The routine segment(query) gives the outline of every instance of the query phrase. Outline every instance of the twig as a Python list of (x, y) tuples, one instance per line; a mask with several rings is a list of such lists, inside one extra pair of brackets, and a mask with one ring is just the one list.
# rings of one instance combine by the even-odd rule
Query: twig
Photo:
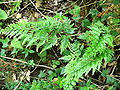
[[(75, 1), (73, 4), (72, 4), (69, 6), (62, 9), (67, 9), (71, 7), (79, 1), (80, 0)], [(83, 1), (84, 0), (82, 0), (82, 1)]]
[(4, 4), (17, 2), (20, 1), (21, 3), (21, 0), (16, 0), (18, 1), (12, 1), (4, 2), (0, 2), (0, 4)]
[(20, 59), (9, 58), (11, 57), (1, 56), (0, 54), (0, 57), (8, 59), (19, 62), (23, 63), (27, 63), (27, 62), (19, 60)]
[[(102, 87), (98, 85), (93, 82), (90, 82), (99, 88), (100, 89), (102, 89)], [(87, 81), (87, 79), (83, 78), (83, 80)]]
[(120, 56), (120, 54), (119, 54), (116, 60), (118, 60)]
[(113, 69), (110, 75), (110, 76), (113, 75), (114, 71), (115, 71), (116, 65), (114, 65)]
[(8, 65), (10, 63), (6, 62), (0, 58), (0, 61)]
[(39, 10), (34, 3), (30, 0), (29, 0), (38, 12), (45, 18), (47, 17), (39, 11)]
[(13, 16), (19, 12), (21, 12), (23, 10), (31, 4), (30, 2), (29, 4), (28, 4), (23, 8), (19, 11), (19, 10), (15, 13), (10, 16), (9, 17), (9, 18)]
[[(112, 76), (114, 75), (105, 75), (111, 77), (120, 83), (120, 80), (114, 77)], [(102, 73), (102, 72), (98, 70), (98, 72)]]
[[(37, 66), (30, 72), (32, 73), (36, 70), (38, 66)], [(39, 64), (41, 60), (39, 60), (38, 64)]]
[[(10, 16), (9, 17), (9, 18), (20, 12), (26, 8), (31, 4), (33, 3), (28, 3), (28, 4), (19, 11), (19, 10), (15, 13)], [(57, 13), (51, 10), (40, 8), (42, 10), (48, 11), (52, 13)]]
[(47, 68), (53, 70), (54, 70), (56, 69), (43, 65), (35, 65), (35, 66)]
[(42, 8), (38, 8), (41, 10), (48, 11), (48, 12), (56, 14), (58, 12), (54, 11), (48, 9)]
[[(95, 1), (95, 2), (85, 5), (80, 7), (80, 9), (91, 5), (96, 3), (100, 1)], [(87, 18), (89, 14), (89, 13), (84, 17)], [(99, 4), (102, 5), (104, 3)], [(98, 6), (97, 5), (97, 7), (98, 7)]]
[(96, 79), (89, 76), (87, 77), (95, 81), (101, 83), (99, 84), (103, 84), (103, 82), (101, 82), (101, 81)]
[(116, 78), (120, 78), (120, 76), (118, 75), (110, 75), (115, 78), (116, 76)]
[(57, 54), (53, 48), (52, 49), (56, 57), (59, 58)]
[[(1, 56), (0, 54), (0, 57), (8, 59), (19, 62), (23, 63), (28, 64), (27, 62), (19, 60), (20, 59), (9, 58), (11, 57)], [(52, 70), (56, 70), (53, 68), (48, 66), (35, 64), (34, 66), (47, 68)]]
[(29, 73), (33, 73), (37, 68), (37, 65), (36, 67)]
[[(95, 1), (95, 2), (85, 5), (81, 6), (80, 9), (86, 7), (94, 4), (98, 2), (99, 1)], [(70, 7), (75, 4), (78, 0), (77, 1), (68, 7), (62, 9), (66, 9)]]

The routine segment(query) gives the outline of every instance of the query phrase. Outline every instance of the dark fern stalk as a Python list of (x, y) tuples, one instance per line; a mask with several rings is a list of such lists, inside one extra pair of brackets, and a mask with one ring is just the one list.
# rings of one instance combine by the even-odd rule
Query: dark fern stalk
[(67, 65), (64, 72), (65, 72), (66, 77), (67, 78), (63, 79), (63, 85), (65, 90), (73, 90), (73, 86), (75, 86), (79, 79), (83, 77), (83, 75), (87, 75), (89, 72), (90, 71), (92, 70), (92, 74), (94, 74), (94, 72), (98, 69), (99, 71), (101, 64), (102, 66), (102, 62), (104, 59), (105, 63), (106, 63), (110, 62), (112, 59), (113, 53), (114, 53), (112, 49), (113, 45), (113, 36), (110, 35), (110, 31), (108, 27), (104, 26), (101, 22), (97, 21), (99, 22), (95, 23), (88, 27), (89, 29), (90, 27), (91, 31), (87, 31), (82, 35), (81, 35), (77, 38), (86, 40), (89, 46), (89, 47), (86, 48), (85, 52), (81, 57), (77, 58), (71, 58), (71, 60)]

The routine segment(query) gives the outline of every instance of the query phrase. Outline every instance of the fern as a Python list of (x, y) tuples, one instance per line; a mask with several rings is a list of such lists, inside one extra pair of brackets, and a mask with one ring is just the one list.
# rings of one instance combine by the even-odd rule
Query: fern
[[(3, 28), (0, 32), (1, 34), (5, 34), (7, 37), (12, 38), (13, 38), (12, 43), (11, 41), (11, 45), (15, 47), (13, 48), (17, 48), (21, 47), (20, 49), (22, 49), (22, 47), (27, 48), (32, 46), (35, 45), (36, 47), (36, 51), (38, 52), (40, 47), (41, 49), (42, 47), (41, 53), (48, 49), (49, 49), (53, 46), (57, 44), (56, 43), (60, 40), (63, 40), (59, 38), (63, 37), (62, 33), (66, 34), (64, 35), (69, 35), (74, 33), (75, 28), (73, 28), (73, 24), (71, 24), (71, 22), (67, 17), (60, 15), (62, 16), (58, 15), (60, 16), (48, 17), (47, 18), (47, 19), (41, 21), (35, 22), (25, 22), (13, 24), (10, 25), (4, 29)], [(14, 46), (17, 41), (18, 44), (19, 42), (19, 47), (18, 46)], [(62, 53), (63, 49), (61, 46), (61, 51)], [(61, 42), (62, 45), (65, 42)], [(68, 47), (63, 48), (65, 49)], [(58, 35), (60, 34), (61, 36)]]
[(73, 44), (69, 44), (69, 48), (71, 52), (72, 53), (68, 53), (70, 54), (64, 56), (58, 59), (68, 61), (73, 60), (77, 58), (81, 57), (84, 51), (83, 50), (84, 46), (82, 45), (77, 41), (76, 40)]
[(41, 49), (40, 54), (48, 49), (52, 48), (54, 46), (58, 43), (60, 42), (59, 47), (60, 45), (61, 54), (63, 54), (67, 48), (71, 51), (70, 52), (69, 54), (62, 57), (59, 59), (68, 60), (69, 62), (66, 66), (64, 72), (67, 78), (63, 79), (62, 84), (65, 90), (71, 90), (74, 88), (72, 87), (76, 85), (76, 81), (77, 83), (80, 77), (81, 79), (85, 73), (86, 76), (92, 69), (92, 73), (93, 75), (97, 68), (99, 70), (102, 64), (103, 59), (104, 60), (106, 64), (111, 60), (112, 60), (113, 53), (112, 49), (113, 45), (113, 38), (110, 34), (110, 32), (109, 28), (105, 26), (100, 22), (94, 23), (91, 26), (87, 27), (91, 29), (91, 31), (87, 31), (82, 35), (81, 35), (77, 38), (80, 39), (86, 40), (88, 46), (85, 50), (83, 45), (79, 45), (81, 44), (77, 41), (76, 41), (72, 44), (70, 43), (71, 35), (71, 34), (75, 34), (74, 33), (75, 28), (73, 28), (73, 24), (71, 24), (71, 22), (67, 17), (59, 15), (57, 15), (53, 17), (48, 17), (48, 18), (41, 21), (35, 22), (25, 22), (13, 24), (10, 25), (4, 29), (1, 29), (0, 34), (4, 34), (5, 35), (9, 38), (12, 38), (11, 45), (12, 47), (21, 49), (25, 48), (29, 48), (32, 46), (36, 46), (36, 50), (38, 53)]
[[(113, 38), (110, 34), (110, 31), (108, 27), (104, 26), (101, 22), (96, 22), (98, 23), (95, 23), (88, 27), (89, 29), (90, 27), (91, 31), (86, 31), (86, 33), (83, 33), (85, 34), (79, 36), (79, 37), (77, 38), (86, 40), (89, 46), (90, 47), (87, 47), (83, 55), (76, 58), (71, 58), (75, 56), (77, 54), (75, 54), (67, 59), (71, 60), (67, 65), (64, 72), (65, 72), (66, 77), (67, 78), (63, 79), (63, 85), (65, 90), (73, 90), (73, 86), (77, 85), (76, 84), (77, 81), (78, 83), (79, 78), (82, 78), (84, 74), (87, 75), (92, 69), (92, 73), (93, 75), (97, 68), (99, 70), (103, 60), (106, 62), (104, 63), (110, 62), (108, 61), (112, 60), (113, 52), (111, 48), (109, 47), (113, 47)], [(66, 56), (65, 56), (61, 59), (65, 59)]]

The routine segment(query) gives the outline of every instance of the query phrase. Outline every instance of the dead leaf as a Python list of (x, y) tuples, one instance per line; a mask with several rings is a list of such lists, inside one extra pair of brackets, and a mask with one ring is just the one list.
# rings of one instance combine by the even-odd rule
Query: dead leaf
[(22, 17), (22, 14), (18, 13), (16, 16), (17, 20), (18, 19)]
[(34, 17), (37, 18), (39, 17), (39, 13), (35, 12)]
[(58, 78), (54, 78), (53, 81), (54, 82), (58, 81)]

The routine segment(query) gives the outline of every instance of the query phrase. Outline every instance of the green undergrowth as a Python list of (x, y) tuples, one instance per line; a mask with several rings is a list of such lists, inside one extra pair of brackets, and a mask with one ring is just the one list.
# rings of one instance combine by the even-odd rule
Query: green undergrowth
[[(93, 23), (91, 26), (87, 27), (91, 29), (91, 31), (87, 31), (83, 34), (78, 37), (80, 39), (86, 40), (88, 47), (84, 49), (84, 52), (82, 56), (81, 57), (81, 53), (77, 53), (76, 52), (75, 53), (76, 49), (73, 54), (71, 51), (70, 55), (62, 57), (62, 59), (68, 59), (71, 61), (66, 65), (65, 69), (65, 73), (66, 77), (67, 78), (63, 79), (63, 86), (64, 84), (65, 90), (71, 90), (72, 88), (72, 86), (76, 85), (76, 82), (78, 82), (79, 78), (83, 76), (84, 74), (87, 75), (92, 69), (92, 72), (93, 76), (95, 71), (100, 69), (101, 65), (103, 65), (103, 59), (105, 64), (106, 64), (112, 60), (113, 54), (114, 53), (112, 49), (113, 47), (113, 37), (114, 36), (110, 35), (110, 31), (108, 27), (104, 26), (101, 22), (95, 22), (97, 23)], [(78, 50), (81, 52), (80, 49)]]
[(70, 24), (71, 22), (67, 17), (63, 16), (59, 17), (61, 16), (54, 16), (57, 18), (48, 17), (47, 19), (37, 22), (25, 22), (14, 24), (9, 25), (9, 26), (4, 29), (1, 30), (1, 33), (7, 35), (7, 37), (12, 38), (13, 38), (11, 42), (11, 45), (12, 47), (20, 49), (29, 48), (34, 45), (35, 47), (36, 45), (36, 52), (38, 52), (39, 48), (42, 47), (42, 50), (39, 52), (41, 53), (46, 50), (57, 44), (58, 42), (62, 41), (61, 44), (60, 49), (61, 47), (61, 52), (62, 52), (68, 47), (66, 44), (65, 48), (63, 44), (67, 41), (69, 42), (70, 36), (70, 35), (74, 33), (75, 28), (73, 28), (73, 24)]
[[(30, 66), (35, 67), (36, 65), (36, 60), (29, 60), (28, 57), (32, 57), (30, 55), (35, 53), (41, 59), (45, 62), (48, 62), (50, 66), (54, 68), (54, 70), (53, 71), (49, 70), (43, 71), (45, 70), (41, 70), (36, 78), (31, 81), (33, 82), (26, 83), (23, 81), (10, 83), (6, 82), (6, 88), (8, 88), (11, 90), (15, 88), (19, 84), (21, 85), (17, 88), (19, 89), (26, 90), (30, 89), (31, 90), (57, 90), (61, 88), (65, 90), (75, 90), (73, 89), (77, 87), (81, 90), (90, 90), (94, 88), (94, 89), (99, 90), (95, 85), (91, 84), (91, 80), (89, 80), (85, 83), (86, 82), (78, 82), (91, 72), (93, 76), (97, 70), (98, 71), (99, 71), (101, 67), (106, 65), (113, 60), (114, 53), (113, 49), (114, 47), (113, 43), (114, 37), (111, 33), (111, 28), (108, 26), (103, 24), (101, 20), (97, 19), (92, 22), (88, 21), (83, 21), (82, 25), (88, 28), (90, 30), (86, 30), (86, 32), (78, 34), (76, 34), (76, 30), (79, 28), (75, 28), (75, 26), (68, 17), (65, 16), (60, 14), (57, 14), (53, 17), (48, 17), (37, 22), (24, 22), (26, 21), (15, 23), (16, 24), (11, 24), (5, 28), (0, 30), (0, 35), (4, 35), (6, 37), (4, 38), (0, 38), (0, 42), (2, 43), (1, 56), (7, 56), (8, 54), (6, 48), (10, 48), (11, 51), (9, 52), (11, 57), (15, 57), (20, 56), (21, 62), (23, 59), (23, 61), (28, 63), (27, 65), (23, 63), (22, 65), (25, 66)], [(57, 58), (58, 59), (49, 59), (53, 57), (53, 56), (48, 54), (53, 51), (51, 50), (55, 48), (56, 48), (58, 49), (55, 54), (59, 54)], [(78, 16), (72, 19), (76, 20), (76, 18), (78, 23), (80, 21), (78, 20), (80, 16), (78, 14), (80, 11), (72, 13), (72, 11), (69, 13), (73, 14), (77, 13)], [(76, 10), (79, 10), (77, 6), (76, 5)], [(75, 86), (79, 83), (81, 83), (77, 86)], [(104, 76), (108, 78), (105, 74)], [(3, 60), (7, 61), (6, 59)], [(87, 23), (87, 25), (84, 24)]]

